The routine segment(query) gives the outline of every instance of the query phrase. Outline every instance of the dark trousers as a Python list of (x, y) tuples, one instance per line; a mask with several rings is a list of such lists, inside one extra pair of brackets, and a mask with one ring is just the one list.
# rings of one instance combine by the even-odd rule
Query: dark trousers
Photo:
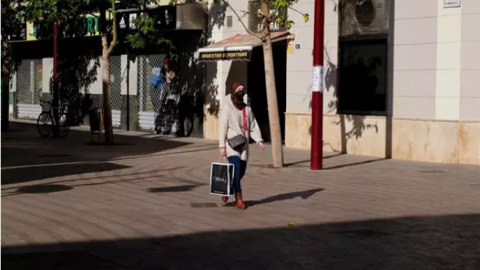
[(241, 186), (241, 180), (245, 174), (247, 165), (247, 162), (240, 159), (240, 157), (236, 156), (230, 156), (232, 157), (228, 157), (228, 159), (229, 163), (233, 164), (235, 169), (234, 182), (235, 193), (236, 192), (240, 192), (242, 191)]

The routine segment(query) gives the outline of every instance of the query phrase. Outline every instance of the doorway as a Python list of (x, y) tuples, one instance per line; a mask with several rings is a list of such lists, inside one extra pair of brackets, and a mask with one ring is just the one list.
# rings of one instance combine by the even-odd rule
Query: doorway
[[(251, 107), (260, 128), (264, 142), (271, 142), (270, 133), (270, 127), (268, 115), (268, 105), (267, 101), (264, 62), (263, 51), (262, 46), (257, 46), (252, 51), (251, 60), (248, 64), (247, 69), (247, 89), (248, 95), (251, 99)], [(287, 41), (279, 41), (272, 43), (274, 63), (275, 77), (277, 98), (280, 121), (281, 135), (283, 144), (285, 139), (285, 123), (286, 101), (286, 83), (287, 61)]]

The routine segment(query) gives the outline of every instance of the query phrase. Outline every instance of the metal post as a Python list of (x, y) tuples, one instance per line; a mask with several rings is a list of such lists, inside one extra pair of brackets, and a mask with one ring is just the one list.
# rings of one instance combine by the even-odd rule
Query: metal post
[(59, 105), (59, 99), (58, 76), (58, 22), (54, 20), (53, 25), (53, 79), (53, 106), (57, 108), (53, 110), (54, 114), (54, 117), (56, 124), (54, 127), (54, 132), (53, 136), (55, 137), (58, 136), (59, 126), (59, 113), (58, 109)]
[(127, 127), (126, 130), (129, 131), (130, 131), (130, 61), (129, 52), (127, 48), (127, 69), (126, 74), (127, 94), (126, 115), (127, 113), (126, 119), (127, 117), (126, 122)]
[(311, 140), (311, 170), (318, 170), (322, 169), (323, 153), (323, 93), (324, 81), (323, 74), (324, 56), (323, 52), (324, 48), (324, 24), (325, 0), (315, 0), (314, 27), (314, 37), (313, 60), (312, 106)]
[(53, 32), (54, 30), (53, 45), (53, 82), (56, 83), (58, 82), (58, 46), (58, 25), (57, 21), (54, 21), (54, 27)]

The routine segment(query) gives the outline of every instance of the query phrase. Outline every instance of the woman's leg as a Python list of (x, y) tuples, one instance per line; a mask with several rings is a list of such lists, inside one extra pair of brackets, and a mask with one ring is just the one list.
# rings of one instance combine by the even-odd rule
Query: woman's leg
[[(241, 186), (240, 181), (243, 176), (245, 170), (246, 169), (242, 167), (242, 162), (240, 158), (236, 156), (232, 156), (227, 158), (229, 162), (229, 163), (234, 165), (234, 173), (233, 177), (235, 193), (238, 191), (242, 192), (241, 191)], [(227, 203), (229, 198), (228, 196), (223, 196), (222, 199), (224, 203)], [(243, 170), (243, 175), (242, 173)]]
[(241, 171), (240, 169), (240, 180), (243, 179), (244, 175), (245, 175), (247, 166), (247, 162), (242, 160), (240, 162)]
[[(236, 193), (241, 192), (241, 186), (240, 181), (243, 176), (244, 172), (244, 170), (242, 167), (242, 162), (239, 156), (229, 156), (228, 159), (229, 163), (233, 164), (235, 169), (234, 172), (234, 185), (235, 191)], [(243, 169), (243, 173), (242, 175), (242, 171)]]
[(233, 156), (228, 158), (230, 163), (234, 164), (235, 168), (234, 186), (235, 188), (236, 207), (240, 209), (246, 209), (246, 207), (243, 201), (242, 194), (241, 184), (241, 180), (245, 173), (246, 169), (246, 162), (241, 160), (239, 156)]

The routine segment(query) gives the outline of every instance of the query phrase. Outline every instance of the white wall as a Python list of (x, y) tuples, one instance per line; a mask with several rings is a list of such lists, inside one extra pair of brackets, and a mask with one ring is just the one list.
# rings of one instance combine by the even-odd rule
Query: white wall
[(393, 55), (393, 116), (399, 118), (426, 119), (435, 119), (435, 114), (437, 75), (437, 50), (438, 36), (437, 32), (438, 16), (438, 0), (425, 0), (421, 1), (411, 0), (404, 0), (400, 1), (394, 1), (394, 9), (391, 26), (394, 34)]
[[(103, 62), (100, 56), (99, 58), (100, 64), (97, 68), (97, 80), (90, 85), (87, 89), (85, 89), (83, 90), (91, 94), (103, 94), (102, 89), (102, 70)], [(93, 59), (92, 59), (89, 66), (89, 70), (93, 68), (95, 64), (95, 60)]]
[[(462, 0), (461, 8), (443, 8), (443, 0), (392, 0), (393, 8), (390, 17), (391, 35), (390, 39), (393, 52), (393, 67), (388, 78), (394, 82), (390, 92), (393, 96), (393, 116), (397, 118), (449, 120), (480, 120), (480, 93), (477, 80), (480, 76), (480, 34), (476, 26), (480, 23), (480, 0)], [(296, 10), (309, 13), (311, 20), (305, 24), (301, 14), (290, 12), (289, 16), (295, 23), (291, 30), (296, 36), (294, 43), (300, 45), (300, 49), (295, 49), (294, 54), (288, 54), (287, 67), (287, 113), (310, 113), (313, 49), (314, 0), (304, 0), (295, 5)], [(338, 0), (325, 0), (325, 48), (324, 53), (325, 69), (324, 114), (336, 114), (334, 103), (336, 99), (335, 95), (338, 46)]]
[[(309, 13), (311, 19), (305, 24), (302, 14), (289, 10), (289, 16), (295, 23), (290, 30), (295, 36), (294, 43), (300, 45), (300, 49), (295, 49), (292, 54), (287, 53), (287, 113), (310, 113), (311, 90), (312, 84), (313, 51), (314, 33), (313, 29), (314, 21), (314, 0), (307, 0), (296, 3), (294, 8), (304, 13)], [(338, 41), (338, 9), (336, 6), (339, 0), (325, 0), (325, 5), (324, 62), (324, 76), (329, 71), (335, 71), (337, 67)], [(334, 94), (336, 83), (336, 77), (331, 75), (324, 89), (324, 113), (330, 114), (334, 114), (336, 111), (330, 111), (328, 104), (336, 99)]]
[[(122, 80), (121, 85), (121, 95), (125, 95), (129, 94), (131, 96), (136, 96), (138, 92), (138, 58), (129, 60), (127, 55), (121, 55), (121, 76)], [(130, 61), (130, 67), (129, 65), (128, 75), (127, 72), (127, 61)], [(128, 94), (127, 92), (127, 83), (129, 84)], [(127, 75), (128, 77), (129, 82), (127, 82)]]
[[(53, 58), (43, 58), (42, 61), (42, 93), (50, 93), (50, 81), (53, 75)], [(92, 94), (102, 94), (102, 70), (101, 68), (102, 64), (100, 58), (100, 65), (97, 69), (97, 80), (86, 89), (81, 89), (87, 91)], [(90, 69), (94, 68), (95, 60), (91, 60), (89, 68)], [(137, 76), (135, 73), (135, 77)]]
[(443, 0), (397, 0), (395, 5), (394, 24), (394, 78), (394, 116), (398, 118), (441, 120), (457, 120), (476, 121), (480, 120), (480, 95), (477, 81), (480, 76), (480, 31), (476, 28), (480, 21), (480, 0), (462, 0), (460, 8), (444, 8)]
[[(236, 81), (240, 81), (247, 84), (247, 67), (246, 62), (220, 61), (217, 62), (207, 63), (206, 79), (207, 83), (208, 91), (217, 93), (217, 98), (222, 106), (225, 95), (229, 93), (232, 82)], [(218, 17), (221, 13), (221, 7), (217, 5), (212, 6), (209, 0), (209, 22), (217, 21), (215, 24), (211, 25), (211, 32), (208, 37), (208, 44), (212, 44), (239, 34), (241, 35), (246, 34), (246, 31), (233, 12), (228, 7), (225, 13), (225, 21), (218, 21)], [(248, 1), (229, 1), (232, 8), (239, 12), (248, 8)], [(227, 16), (232, 16), (232, 27), (226, 27), (226, 20)], [(206, 106), (208, 111), (211, 101), (209, 99), (209, 95), (207, 95)], [(248, 24), (248, 19), (247, 17), (243, 19), (245, 24)]]
[(50, 94), (50, 79), (52, 78), (53, 74), (53, 58), (43, 58), (42, 61), (42, 93), (46, 93)]
[(480, 24), (480, 0), (462, 0), (461, 17), (461, 52), (460, 67), (461, 73), (460, 75), (459, 104), (460, 109), (459, 116), (460, 121), (480, 121), (480, 86), (479, 82), (480, 78), (480, 31), (478, 27)]

